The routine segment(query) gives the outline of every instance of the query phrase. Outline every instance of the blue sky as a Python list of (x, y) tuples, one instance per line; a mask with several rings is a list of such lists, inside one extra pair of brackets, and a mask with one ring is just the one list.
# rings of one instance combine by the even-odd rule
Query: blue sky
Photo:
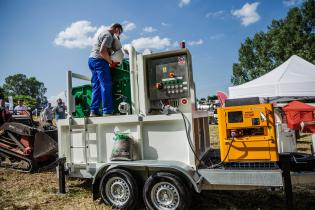
[(69, 70), (86, 75), (90, 75), (87, 63), (93, 37), (98, 30), (105, 28), (115, 22), (123, 23), (125, 30), (122, 37), (122, 44), (133, 43), (140, 52), (147, 48), (156, 51), (169, 50), (177, 48), (177, 42), (184, 40), (193, 57), (194, 78), (198, 98), (214, 94), (219, 90), (227, 91), (232, 73), (232, 64), (238, 61), (238, 48), (247, 36), (252, 37), (256, 32), (265, 31), (272, 20), (285, 17), (290, 8), (301, 4), (303, 0), (262, 0), (258, 1), (240, 0), (161, 0), (157, 1), (143, 0), (56, 0), (0, 0), (0, 7), (0, 69), (1, 73), (0, 84), (3, 84), (5, 77), (18, 73), (34, 76), (45, 84), (48, 98), (56, 95), (66, 89), (66, 71)]

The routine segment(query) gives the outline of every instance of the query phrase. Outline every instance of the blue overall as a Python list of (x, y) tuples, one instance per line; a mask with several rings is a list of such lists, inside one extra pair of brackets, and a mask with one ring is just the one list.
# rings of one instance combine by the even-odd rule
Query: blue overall
[(112, 114), (113, 112), (112, 93), (112, 82), (110, 70), (108, 62), (102, 59), (94, 58), (89, 57), (88, 64), (90, 69), (92, 73), (92, 77), (91, 81), (92, 87), (92, 99), (90, 108), (90, 112), (92, 113), (99, 114), (100, 100), (102, 103), (102, 108), (103, 114)]

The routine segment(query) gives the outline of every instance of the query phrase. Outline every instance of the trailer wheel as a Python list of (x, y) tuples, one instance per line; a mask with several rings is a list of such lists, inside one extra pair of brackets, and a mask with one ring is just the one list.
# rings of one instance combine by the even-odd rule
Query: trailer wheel
[(187, 188), (179, 177), (170, 173), (159, 172), (149, 177), (145, 183), (143, 193), (144, 200), (145, 204), (148, 209), (161, 210), (172, 210), (179, 209), (184, 210), (189, 209), (191, 198), (190, 194)]
[(100, 194), (102, 199), (106, 205), (109, 205), (115, 208), (122, 209), (134, 209), (138, 202), (139, 198), (139, 194), (138, 187), (135, 180), (131, 174), (127, 171), (120, 169), (114, 169), (105, 173), (100, 182), (99, 189)]

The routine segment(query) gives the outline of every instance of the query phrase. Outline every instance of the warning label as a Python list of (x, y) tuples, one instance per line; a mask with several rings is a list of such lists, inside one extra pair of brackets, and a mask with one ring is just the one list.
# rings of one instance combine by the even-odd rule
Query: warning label
[(254, 117), (254, 112), (250, 112), (252, 111), (248, 112), (245, 112), (244, 117), (246, 118), (250, 118)]

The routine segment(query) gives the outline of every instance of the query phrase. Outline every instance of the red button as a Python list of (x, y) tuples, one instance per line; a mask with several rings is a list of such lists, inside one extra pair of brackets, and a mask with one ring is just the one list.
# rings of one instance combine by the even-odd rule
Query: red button
[(155, 85), (156, 89), (162, 89), (162, 84), (160, 83), (156, 83)]
[(182, 100), (181, 98), (181, 104), (186, 105), (188, 103), (188, 99), (187, 98), (183, 98)]

